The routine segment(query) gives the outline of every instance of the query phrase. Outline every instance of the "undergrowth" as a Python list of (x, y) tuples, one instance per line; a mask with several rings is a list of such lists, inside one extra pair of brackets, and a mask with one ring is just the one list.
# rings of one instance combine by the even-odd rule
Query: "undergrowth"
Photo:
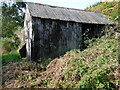
[(16, 62), (20, 61), (25, 62), (28, 60), (26, 59), (20, 59), (20, 54), (17, 52), (13, 52), (8, 54), (3, 54), (2, 57), (2, 64), (5, 65), (9, 63), (10, 62)]
[[(25, 67), (24, 75), (19, 75), (17, 81), (15, 81), (15, 85), (13, 82), (13, 86), (16, 87), (20, 87), (27, 88), (25, 87), (42, 88), (90, 88), (94, 89), (98, 88), (111, 89), (116, 89), (116, 90), (120, 89), (119, 87), (120, 83), (120, 77), (119, 72), (120, 74), (120, 69), (118, 61), (118, 40), (119, 39), (115, 38), (115, 33), (114, 28), (109, 29), (106, 28), (107, 31), (105, 32), (106, 34), (100, 38), (94, 39), (92, 39), (88, 41), (89, 45), (86, 50), (80, 51), (79, 49), (75, 49), (68, 52), (62, 57), (54, 59), (54, 60), (49, 59), (42, 63), (43, 64), (42, 66), (38, 65), (36, 68), (37, 64), (31, 65), (29, 66), (28, 64), (27, 66), (23, 65), (24, 69)], [(15, 61), (19, 61), (19, 55), (18, 53), (14, 54), (12, 53), (8, 55), (3, 55), (3, 62), (7, 62), (7, 60)], [(29, 70), (28, 66), (29, 67), (34, 67), (37, 69), (33, 70)], [(41, 62), (41, 59), (37, 61)], [(22, 64), (17, 66), (21, 66), (22, 68)], [(33, 64), (33, 63), (34, 62), (30, 63)]]
[(86, 10), (93, 11), (101, 12), (102, 13), (108, 17), (109, 18), (115, 21), (119, 19), (119, 15), (118, 10), (120, 2), (120, 1), (115, 0), (112, 0), (108, 1), (98, 2), (98, 3), (86, 8)]
[[(67, 63), (67, 67), (64, 67), (64, 72), (60, 75), (65, 78), (64, 79), (58, 78), (55, 82), (56, 87), (61, 86), (63, 87), (61, 88), (69, 88), (73, 87), (78, 88), (107, 88), (105, 89), (112, 88), (118, 88), (118, 82), (120, 82), (117, 75), (118, 65), (117, 61), (118, 59), (118, 51), (117, 53), (118, 48), (118, 44), (117, 40), (113, 39), (107, 39), (107, 38), (103, 36), (101, 39), (97, 39), (95, 43), (91, 44), (94, 46), (89, 46), (89, 48), (77, 54), (75, 58), (71, 59), (69, 63)], [(60, 81), (62, 82), (59, 82)]]
[[(56, 86), (53, 87), (58, 88), (56, 87), (63, 88), (97, 88), (114, 89), (119, 89), (120, 81), (120, 75), (119, 77), (120, 70), (118, 60), (118, 39), (116, 39), (112, 36), (111, 35), (111, 30), (107, 32), (105, 36), (102, 36), (102, 37), (95, 40), (89, 40), (89, 44), (88, 48), (83, 51), (75, 50), (73, 50), (69, 52), (68, 51), (64, 57), (70, 53), (76, 54), (75, 55), (75, 57), (71, 57), (70, 61), (68, 62), (67, 62), (66, 66), (63, 67), (63, 71), (64, 72), (60, 73), (60, 77), (55, 80), (52, 81), (52, 84)], [(113, 34), (113, 31), (112, 32)]]

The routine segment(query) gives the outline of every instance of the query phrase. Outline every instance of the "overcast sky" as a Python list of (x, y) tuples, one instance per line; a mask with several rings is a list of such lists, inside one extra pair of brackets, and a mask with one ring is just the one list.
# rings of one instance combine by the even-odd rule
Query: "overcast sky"
[[(105, 1), (103, 0), (24, 0), (27, 2), (33, 2), (38, 3), (51, 5), (56, 6), (66, 7), (80, 9), (84, 9), (89, 6), (101, 1)], [(109, 1), (110, 1), (111, 0), (109, 0)]]

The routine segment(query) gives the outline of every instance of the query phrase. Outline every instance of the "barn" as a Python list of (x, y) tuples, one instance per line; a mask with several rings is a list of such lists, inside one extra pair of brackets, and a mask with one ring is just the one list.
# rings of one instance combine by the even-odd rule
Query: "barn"
[(26, 10), (24, 23), (25, 37), (25, 43), (27, 58), (30, 60), (34, 60), (34, 61), (40, 58), (44, 58), (42, 59), (49, 58), (53, 58), (62, 55), (67, 51), (78, 48), (81, 49), (81, 46), (84, 39), (83, 38), (83, 33), (87, 30), (89, 30), (89, 38), (96, 37), (101, 30), (106, 24), (111, 24), (115, 23), (107, 18), (107, 17), (100, 13), (89, 11), (81, 10), (77, 9), (69, 8), (54, 6), (40, 4), (28, 2), (26, 4)]

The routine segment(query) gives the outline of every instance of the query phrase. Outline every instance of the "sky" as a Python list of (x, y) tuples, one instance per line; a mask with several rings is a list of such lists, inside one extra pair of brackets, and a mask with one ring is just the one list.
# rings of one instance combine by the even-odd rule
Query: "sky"
[(1, 1), (5, 2), (3, 1), (7, 2), (5, 1), (9, 2), (10, 1), (10, 2), (17, 1), (22, 2), (20, 1), (31, 2), (38, 3), (50, 5), (55, 6), (65, 7), (79, 9), (85, 9), (91, 5), (92, 5), (98, 2), (103, 1), (111, 1), (113, 0), (0, 0)]
[[(24, 0), (27, 2), (32, 2), (44, 4), (55, 6), (65, 7), (72, 8), (81, 9), (85, 9), (86, 7), (90, 7), (89, 6), (101, 1), (105, 1), (103, 0)], [(111, 0), (109, 0), (109, 1), (110, 1)]]

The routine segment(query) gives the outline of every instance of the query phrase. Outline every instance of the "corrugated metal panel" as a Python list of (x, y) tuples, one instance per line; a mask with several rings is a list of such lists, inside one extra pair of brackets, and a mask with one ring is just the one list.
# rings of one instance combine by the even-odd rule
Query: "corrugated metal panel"
[(86, 11), (77, 9), (66, 8), (54, 6), (39, 4), (28, 2), (27, 5), (28, 3), (28, 7), (32, 16), (37, 17), (50, 19), (59, 20), (68, 21), (72, 21), (82, 23), (86, 23), (101, 24), (113, 24), (115, 23), (111, 20), (107, 18), (107, 17), (100, 13), (90, 11)]

